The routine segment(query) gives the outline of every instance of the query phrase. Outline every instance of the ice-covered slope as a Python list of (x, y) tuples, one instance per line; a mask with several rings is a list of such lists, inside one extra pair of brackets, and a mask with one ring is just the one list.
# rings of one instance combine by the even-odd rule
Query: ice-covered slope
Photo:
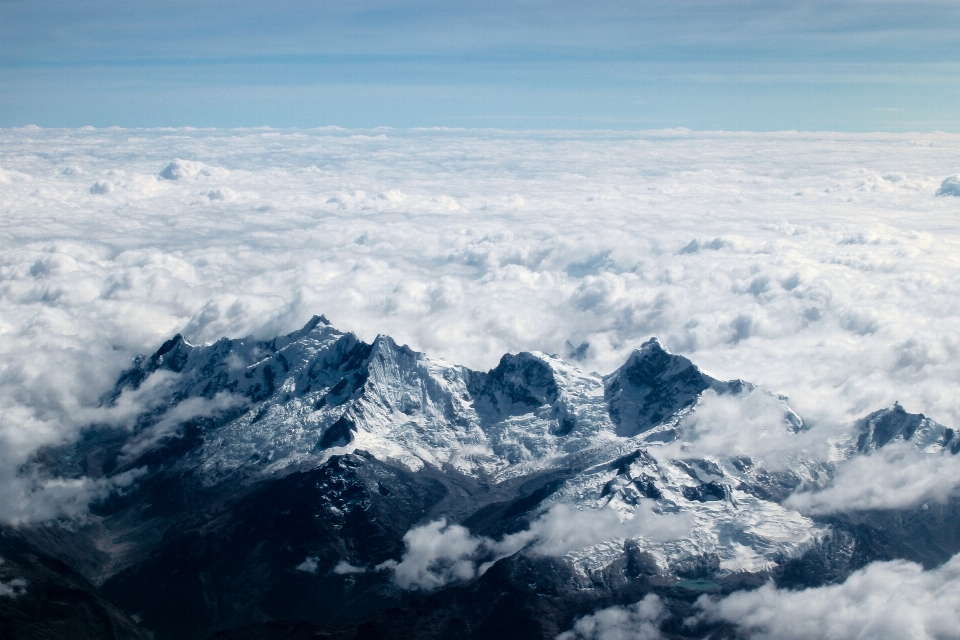
[(271, 472), (299, 462), (317, 462), (335, 449), (339, 452), (361, 448), (402, 460), (410, 466), (451, 464), (468, 473), (480, 468), (489, 473), (546, 463), (556, 457), (640, 436), (648, 443), (674, 440), (677, 419), (692, 409), (703, 390), (737, 394), (752, 387), (741, 381), (723, 382), (706, 375), (684, 357), (667, 353), (655, 339), (643, 344), (618, 371), (604, 379), (596, 373), (585, 373), (555, 357), (540, 353), (506, 354), (495, 368), (485, 374), (427, 357), (380, 335), (370, 346), (331, 327), (323, 317), (314, 317), (302, 330), (268, 341), (223, 339), (207, 347), (191, 345), (178, 334), (149, 358), (141, 358), (121, 378), (108, 400), (115, 403), (123, 392), (136, 390), (155, 373), (174, 373), (162, 390), (167, 394), (152, 413), (141, 416), (137, 438), (155, 445), (178, 435), (165, 420), (162, 434), (154, 428), (164, 415), (188, 399), (211, 400), (225, 393), (238, 397), (229, 408), (243, 407), (242, 414), (206, 435), (203, 459), (214, 471), (252, 466)]
[[(394, 460), (415, 472), (427, 465), (498, 483), (556, 469), (580, 468), (540, 506), (542, 511), (561, 503), (579, 509), (615, 508), (623, 520), (632, 519), (640, 502), (653, 503), (655, 513), (690, 513), (692, 530), (682, 541), (640, 542), (667, 575), (685, 563), (705, 563), (712, 574), (769, 569), (778, 557), (796, 555), (824, 529), (779, 504), (798, 484), (816, 482), (824, 470), (801, 460), (789, 470), (774, 473), (745, 457), (701, 457), (683, 454), (681, 420), (694, 410), (703, 392), (735, 396), (753, 392), (753, 385), (740, 381), (724, 382), (709, 376), (684, 357), (668, 353), (654, 338), (640, 347), (619, 370), (606, 377), (582, 371), (553, 356), (540, 353), (506, 354), (495, 368), (485, 374), (424, 356), (379, 335), (370, 346), (316, 316), (302, 330), (265, 342), (223, 339), (209, 346), (193, 346), (178, 335), (122, 377), (112, 398), (144, 384), (158, 371), (173, 373), (166, 402), (143, 419), (131, 441), (161, 447), (184, 434), (168, 427), (159, 436), (155, 431), (178, 406), (205, 399), (211, 403), (227, 394), (240, 398), (206, 428), (197, 447), (178, 463), (197, 468), (204, 483), (213, 485), (241, 477), (246, 482), (318, 466), (331, 456), (361, 450), (383, 460)], [(602, 567), (622, 552), (623, 538), (614, 538), (572, 553), (585, 570)], [(783, 419), (771, 427), (791, 433), (803, 427), (800, 418), (781, 400)], [(141, 448), (141, 458), (134, 458), (127, 442), (125, 468), (135, 468), (156, 453)]]
[[(554, 357), (537, 353), (507, 354), (496, 368), (485, 374), (424, 356), (379, 335), (370, 346), (329, 326), (323, 318), (315, 318), (301, 330), (268, 342), (223, 339), (209, 346), (193, 346), (177, 335), (148, 359), (141, 359), (122, 377), (110, 400), (116, 402), (125, 391), (135, 391), (156, 373), (173, 373), (165, 389), (167, 396), (154, 412), (141, 417), (132, 440), (160, 445), (183, 434), (170, 428), (165, 416), (190, 401), (213, 401), (227, 394), (238, 397), (222, 415), (224, 421), (204, 433), (202, 448), (194, 454), (211, 482), (240, 469), (265, 474), (319, 463), (334, 454), (362, 449), (381, 457), (399, 460), (415, 471), (425, 465), (450, 465), (462, 472), (512, 475), (551, 464), (558, 457), (593, 447), (613, 437), (600, 376), (579, 371)], [(127, 455), (126, 467), (136, 467), (139, 461)]]

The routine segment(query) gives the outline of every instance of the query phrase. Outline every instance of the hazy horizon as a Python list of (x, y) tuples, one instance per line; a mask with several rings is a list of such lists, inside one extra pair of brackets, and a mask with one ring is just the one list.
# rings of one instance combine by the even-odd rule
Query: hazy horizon
[(594, 5), (576, 2), (394, 2), (378, 0), (350, 3), (291, 1), (269, 3), (247, 0), (59, 3), (6, 0), (0, 4), (0, 126), (78, 127), (83, 126), (309, 127), (336, 125), (350, 128), (443, 126), (518, 129), (655, 129), (685, 127), (694, 130), (779, 131), (960, 131), (960, 53), (953, 27), (960, 18), (960, 5), (944, 1), (843, 0), (835, 2), (755, 1), (610, 2)]

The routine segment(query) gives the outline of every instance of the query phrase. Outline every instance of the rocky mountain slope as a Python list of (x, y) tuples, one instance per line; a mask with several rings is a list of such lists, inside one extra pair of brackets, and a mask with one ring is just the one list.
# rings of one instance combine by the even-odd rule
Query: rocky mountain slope
[[(933, 567), (960, 550), (960, 523), (952, 503), (927, 505), (922, 509), (804, 515), (785, 503), (791, 495), (829, 486), (836, 462), (906, 440), (932, 455), (960, 450), (960, 440), (953, 431), (897, 406), (872, 413), (856, 425), (851, 441), (834, 443), (830, 459), (817, 459), (798, 446), (774, 461), (710, 444), (710, 438), (738, 430), (736, 422), (703, 431), (717, 417), (697, 411), (708, 402), (756, 407), (768, 435), (789, 442), (804, 438), (809, 429), (783, 398), (741, 381), (719, 381), (651, 339), (608, 377), (584, 371), (543, 352), (507, 355), (489, 372), (478, 372), (420, 354), (381, 335), (370, 345), (316, 317), (300, 330), (269, 341), (226, 339), (200, 347), (176, 335), (151, 356), (138, 358), (103, 401), (104, 407), (135, 407), (123, 425), (91, 425), (78, 442), (37, 453), (36, 466), (52, 477), (122, 479), (110, 496), (91, 505), (86, 521), (7, 528), (0, 537), (2, 584), (17, 592), (0, 598), (5, 637), (228, 638), (321, 637), (551, 638), (570, 628), (576, 618), (610, 605), (636, 602), (649, 593), (659, 594), (669, 610), (660, 630), (677, 637), (723, 637), (736, 632), (721, 625), (684, 625), (697, 596), (755, 587), (770, 579), (797, 588), (834, 582), (874, 559), (909, 558)], [(87, 604), (82, 617), (56, 608), (53, 582)], [(23, 635), (33, 610), (59, 630)]]

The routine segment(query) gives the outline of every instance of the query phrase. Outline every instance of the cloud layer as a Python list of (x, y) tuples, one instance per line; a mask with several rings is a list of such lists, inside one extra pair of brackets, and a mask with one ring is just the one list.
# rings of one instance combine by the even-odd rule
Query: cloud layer
[(920, 565), (906, 561), (878, 562), (854, 573), (841, 584), (799, 591), (779, 590), (768, 584), (755, 591), (739, 592), (716, 601), (704, 596), (696, 603), (703, 611), (701, 617), (710, 620), (724, 620), (737, 624), (754, 640), (783, 640), (817, 638), (828, 640), (938, 640), (960, 636), (960, 556), (956, 556), (938, 569), (925, 572)]
[[(905, 561), (876, 562), (850, 575), (843, 583), (796, 591), (776, 589), (771, 582), (755, 590), (737, 592), (722, 598), (700, 596), (695, 605), (699, 612), (685, 621), (689, 625), (704, 622), (726, 622), (738, 626), (739, 636), (753, 640), (785, 640), (817, 638), (827, 640), (940, 640), (960, 636), (960, 556), (956, 556), (941, 567), (926, 572), (919, 564)], [(659, 627), (667, 616), (661, 600), (652, 593), (639, 602), (625, 607), (616, 606), (598, 611), (577, 621), (572, 630), (558, 636), (557, 640), (622, 640), (635, 638), (658, 640), (664, 637)]]
[[(676, 131), (641, 133), (519, 133), (463, 131), (45, 130), (0, 130), (0, 377), (0, 473), (7, 479), (38, 447), (68, 439), (94, 419), (123, 425), (124, 416), (95, 414), (98, 400), (136, 353), (148, 353), (177, 331), (196, 343), (241, 335), (271, 336), (299, 327), (315, 312), (370, 341), (378, 332), (440, 357), (480, 369), (492, 368), (504, 351), (536, 350), (579, 358), (579, 366), (607, 373), (652, 334), (720, 378), (744, 378), (789, 396), (791, 405), (818, 429), (846, 423), (895, 400), (950, 427), (958, 426), (955, 381), (960, 378), (960, 230), (954, 198), (934, 197), (945, 176), (955, 174), (960, 137), (948, 135), (729, 134)], [(737, 444), (758, 448), (769, 439)]]

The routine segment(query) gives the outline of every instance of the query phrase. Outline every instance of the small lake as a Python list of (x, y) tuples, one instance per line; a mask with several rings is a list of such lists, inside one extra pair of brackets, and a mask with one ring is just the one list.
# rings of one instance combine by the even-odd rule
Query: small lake
[(721, 589), (720, 585), (714, 582), (705, 580), (681, 580), (670, 586), (691, 590), (700, 591), (712, 591)]

